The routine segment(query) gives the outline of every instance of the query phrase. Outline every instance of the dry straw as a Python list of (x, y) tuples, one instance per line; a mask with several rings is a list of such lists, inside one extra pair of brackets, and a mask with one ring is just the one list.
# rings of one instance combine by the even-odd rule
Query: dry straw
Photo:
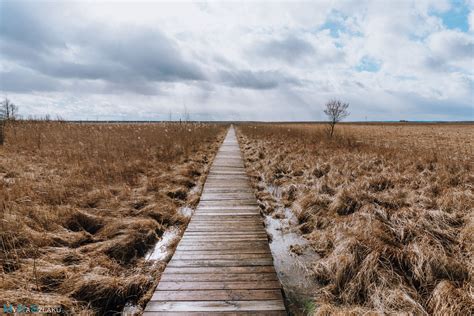
[[(312, 267), (308, 275), (319, 288), (314, 294), (315, 313), (320, 315), (339, 314), (400, 314), (470, 315), (474, 313), (473, 261), (474, 227), (474, 179), (472, 166), (474, 130), (472, 124), (448, 124), (444, 125), (424, 124), (374, 124), (370, 125), (344, 124), (338, 126), (334, 137), (330, 140), (325, 134), (324, 126), (316, 124), (293, 124), (239, 125), (240, 141), (245, 154), (247, 167), (252, 177), (263, 211), (271, 214), (280, 207), (290, 205), (298, 219), (297, 228), (321, 257), (308, 265)], [(281, 199), (277, 198), (266, 189), (270, 186), (279, 188)]]
[(223, 137), (225, 126), (209, 124), (184, 123), (136, 124), (81, 124), (45, 121), (17, 121), (6, 125), (6, 143), (0, 150), (0, 210), (1, 214), (0, 233), (0, 302), (14, 304), (60, 305), (71, 313), (100, 313), (120, 311), (126, 302), (141, 303), (159, 279), (162, 264), (152, 265), (144, 261), (144, 255), (170, 226), (184, 227), (187, 221), (178, 211), (180, 206), (197, 204), (198, 192), (190, 189), (203, 183), (207, 169)]

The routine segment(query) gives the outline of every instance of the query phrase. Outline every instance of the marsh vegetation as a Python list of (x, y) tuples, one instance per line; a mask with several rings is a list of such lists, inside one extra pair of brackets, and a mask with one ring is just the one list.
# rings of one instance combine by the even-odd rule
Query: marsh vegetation
[[(279, 218), (286, 217), (282, 209), (289, 208), (297, 219), (291, 227), (308, 240), (308, 244), (294, 255), (316, 252), (320, 257), (305, 263), (308, 276), (316, 286), (310, 308), (317, 315), (335, 314), (396, 313), (444, 315), (468, 315), (473, 313), (473, 280), (474, 208), (473, 175), (474, 127), (470, 124), (340, 124), (332, 138), (328, 137), (324, 125), (316, 124), (245, 124), (239, 126), (238, 131), (248, 170), (263, 213)], [(278, 188), (278, 196), (273, 192)]]
[(204, 181), (209, 167), (226, 129), (224, 125), (188, 123), (132, 124), (82, 124), (47, 121), (20, 121), (7, 124), (5, 128), (5, 144), (0, 149), (0, 301), (12, 304), (36, 304), (46, 306), (60, 306), (69, 313), (108, 314), (121, 311), (126, 302), (141, 305), (157, 283), (165, 264), (161, 261), (151, 262), (145, 260), (144, 256), (162, 236), (164, 231), (172, 227), (183, 230), (189, 218), (178, 211), (183, 206), (194, 206), (199, 198), (199, 187)]

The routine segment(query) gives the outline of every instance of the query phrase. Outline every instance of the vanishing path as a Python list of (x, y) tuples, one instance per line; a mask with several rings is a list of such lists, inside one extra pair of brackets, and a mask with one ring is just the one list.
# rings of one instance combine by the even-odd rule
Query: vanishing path
[(267, 236), (255, 197), (250, 187), (233, 127), (231, 127), (214, 161), (207, 178), (199, 204), (171, 260), (165, 270), (151, 300), (146, 306), (145, 315), (159, 314), (206, 315), (214, 313), (219, 314), (247, 314), (286, 315), (281, 288), (273, 264), (273, 260), (269, 246)]

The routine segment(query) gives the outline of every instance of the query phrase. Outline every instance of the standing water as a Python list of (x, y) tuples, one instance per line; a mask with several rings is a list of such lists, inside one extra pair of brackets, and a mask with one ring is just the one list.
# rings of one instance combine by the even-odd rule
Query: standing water
[[(173, 254), (173, 247), (181, 237), (182, 230), (175, 226), (173, 226), (166, 229), (161, 238), (155, 245), (153, 249), (148, 252), (145, 256), (146, 260), (151, 262), (164, 261), (169, 261)], [(127, 303), (123, 310), (122, 315), (137, 315), (142, 313), (142, 309), (138, 306), (131, 303)], [(185, 217), (189, 219), (193, 215), (194, 211), (192, 208), (186, 206), (179, 209), (179, 213)]]
[[(146, 260), (151, 261), (167, 261), (171, 258), (172, 254), (172, 250), (170, 245), (176, 244), (177, 239), (181, 238), (181, 231), (178, 227), (172, 226), (166, 230), (163, 234), (161, 239), (156, 243), (153, 249), (146, 256)], [(194, 211), (192, 208), (186, 206), (179, 209), (179, 213), (185, 217), (189, 219), (193, 215)]]
[[(270, 246), (274, 260), (274, 265), (279, 279), (283, 287), (290, 312), (294, 315), (302, 315), (307, 314), (311, 311), (314, 301), (313, 296), (316, 289), (317, 285), (309, 275), (309, 269), (312, 263), (319, 258), (318, 254), (311, 250), (308, 246), (308, 241), (293, 230), (297, 224), (297, 220), (291, 209), (280, 207), (272, 214), (279, 215), (274, 217), (271, 215), (265, 215), (265, 224), (267, 232), (271, 237)], [(281, 195), (278, 187), (271, 186), (267, 189), (278, 201)]]

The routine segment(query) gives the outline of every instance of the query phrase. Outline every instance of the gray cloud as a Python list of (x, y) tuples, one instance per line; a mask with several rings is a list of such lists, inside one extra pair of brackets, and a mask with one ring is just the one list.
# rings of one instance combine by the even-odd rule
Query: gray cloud
[(131, 30), (110, 36), (110, 34), (105, 33), (101, 36), (98, 47), (103, 58), (107, 60), (112, 60), (148, 80), (157, 81), (200, 80), (204, 80), (205, 77), (199, 66), (185, 59), (182, 55), (178, 46), (175, 42), (158, 31), (154, 30), (140, 28)]
[(48, 18), (44, 19), (42, 15), (48, 9), (46, 4), (42, 3), (15, 1), (2, 1), (0, 4), (1, 17), (0, 22), (0, 34), (2, 38), (22, 46), (25, 49), (31, 49), (37, 52), (45, 50), (55, 46), (62, 46), (63, 42), (57, 37), (55, 32), (51, 32), (51, 27), (46, 23), (51, 22)]
[[(93, 24), (87, 26), (82, 29), (69, 29), (65, 32), (59, 29), (47, 30), (48, 20), (39, 19), (32, 15), (22, 3), (4, 2), (2, 6), (2, 18), (0, 22), (0, 57), (30, 69), (43, 75), (58, 79), (71, 79), (100, 80), (111, 83), (105, 87), (114, 87), (118, 85), (124, 89), (140, 93), (144, 91), (151, 92), (148, 88), (142, 90), (141, 85), (146, 85), (150, 82), (162, 82), (206, 80), (205, 76), (199, 66), (181, 55), (179, 46), (172, 40), (157, 30), (134, 27), (125, 27), (112, 29)], [(2, 85), (3, 90), (19, 91), (22, 85), (34, 90), (34, 80), (40, 76), (30, 76), (23, 83), (19, 74), (9, 73), (8, 76), (16, 79)], [(74, 49), (76, 55), (72, 61), (68, 60), (67, 56)], [(42, 81), (38, 81), (37, 90), (42, 90), (46, 87)]]
[[(148, 3), (114, 2), (46, 1), (0, 0), (0, 93), (6, 92), (19, 105), (23, 115), (41, 115), (44, 110), (70, 119), (90, 112), (104, 118), (115, 116), (149, 118), (154, 115), (164, 119), (169, 111), (179, 112), (184, 103), (198, 117), (221, 119), (320, 119), (321, 107), (329, 98), (338, 97), (351, 101), (351, 119), (368, 118), (389, 119), (403, 112), (406, 119), (447, 118), (472, 117), (472, 68), (473, 34), (432, 25), (432, 14), (411, 3), (401, 6), (378, 6), (371, 2), (348, 6), (345, 23), (331, 23), (331, 16), (321, 12), (335, 11), (340, 4), (314, 2), (310, 6), (270, 5), (264, 2), (251, 4), (252, 10), (239, 4), (210, 2), (205, 5)], [(357, 72), (357, 64), (364, 55), (377, 56), (384, 65), (377, 73)], [(422, 38), (415, 36), (421, 24), (433, 26)], [(329, 29), (321, 29), (325, 18)]]
[(268, 57), (283, 60), (287, 62), (293, 62), (301, 58), (314, 53), (315, 51), (312, 45), (308, 42), (302, 39), (292, 35), (283, 39), (267, 41), (256, 45), (255, 52), (262, 57), (266, 58)]
[(22, 92), (27, 93), (37, 91), (56, 91), (60, 89), (62, 85), (60, 81), (50, 77), (42, 75), (28, 69), (20, 68), (16, 68), (8, 71), (0, 71), (0, 86), (4, 91), (15, 92)]
[(299, 85), (301, 84), (299, 80), (295, 78), (290, 77), (281, 73), (277, 71), (257, 71), (243, 70), (231, 71), (225, 70), (227, 71), (221, 71), (219, 76), (221, 81), (226, 85), (236, 87), (260, 90), (273, 89), (283, 84), (295, 85)]

